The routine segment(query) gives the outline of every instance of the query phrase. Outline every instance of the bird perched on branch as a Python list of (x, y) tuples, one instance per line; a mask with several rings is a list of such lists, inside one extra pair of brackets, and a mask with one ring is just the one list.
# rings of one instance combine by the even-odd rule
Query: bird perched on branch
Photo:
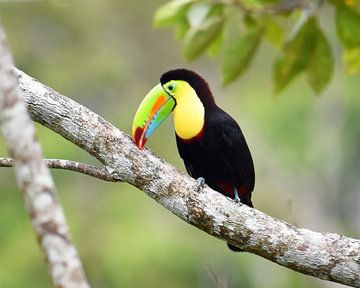
[[(173, 112), (176, 136), (176, 141), (179, 153), (184, 162), (187, 172), (200, 182), (204, 182), (213, 189), (228, 197), (252, 207), (251, 195), (254, 188), (255, 178), (253, 162), (247, 143), (237, 122), (228, 114), (216, 105), (214, 98), (206, 81), (199, 75), (192, 71), (184, 69), (169, 70), (161, 76), (160, 81), (145, 97), (138, 109), (133, 122), (132, 135), (135, 143), (140, 149), (144, 147), (147, 140), (159, 125)], [(240, 249), (229, 244), (229, 248), (234, 251), (241, 251)]]

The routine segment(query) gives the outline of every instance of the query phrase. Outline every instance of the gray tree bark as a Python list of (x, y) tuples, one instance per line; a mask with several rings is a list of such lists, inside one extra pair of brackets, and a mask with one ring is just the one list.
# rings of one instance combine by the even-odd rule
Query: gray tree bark
[(45, 256), (48, 268), (54, 287), (79, 287), (84, 288), (89, 287), (86, 280), (80, 260), (75, 247), (72, 243), (67, 223), (56, 193), (55, 187), (48, 169), (42, 160), (41, 148), (36, 138), (34, 126), (29, 116), (19, 88), (13, 65), (13, 61), (5, 40), (5, 34), (0, 24), (0, 125), (9, 153), (13, 157), (16, 176), (19, 187), (23, 194), (27, 211), (38, 239), (41, 248)]
[(207, 186), (198, 192), (197, 182), (155, 155), (149, 149), (140, 150), (134, 145), (130, 136), (122, 132), (98, 115), (81, 105), (46, 86), (22, 72), (15, 69), (19, 83), (32, 118), (80, 147), (101, 161), (115, 180), (124, 181), (139, 188), (170, 211), (185, 221), (209, 234), (226, 241), (246, 251), (253, 253), (296, 271), (322, 279), (336, 282), (360, 288), (360, 241), (333, 233), (320, 233), (297, 227), (267, 215), (259, 211), (240, 204), (235, 203)]
[[(115, 177), (104, 168), (100, 168), (95, 166), (77, 162), (69, 160), (59, 159), (43, 159), (43, 161), (48, 168), (68, 170), (81, 173), (92, 177), (107, 181), (115, 182), (118, 181)], [(0, 167), (14, 167), (14, 162), (12, 158), (0, 157)]]

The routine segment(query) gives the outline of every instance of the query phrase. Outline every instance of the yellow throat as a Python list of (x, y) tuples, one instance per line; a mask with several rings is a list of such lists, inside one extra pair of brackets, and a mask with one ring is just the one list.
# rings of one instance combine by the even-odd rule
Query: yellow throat
[(197, 95), (195, 91), (187, 82), (183, 81), (179, 81), (182, 85), (178, 85), (175, 97), (177, 103), (174, 109), (174, 122), (176, 134), (183, 139), (190, 139), (198, 135), (201, 131), (203, 127), (205, 119), (205, 110), (203, 104)]

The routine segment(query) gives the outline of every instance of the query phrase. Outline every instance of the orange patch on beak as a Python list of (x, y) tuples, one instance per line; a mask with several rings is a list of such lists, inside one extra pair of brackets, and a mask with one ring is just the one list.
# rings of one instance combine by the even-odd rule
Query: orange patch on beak
[(162, 95), (156, 100), (156, 101), (153, 106), (151, 110), (151, 117), (156, 113), (165, 102), (166, 101), (166, 97)]

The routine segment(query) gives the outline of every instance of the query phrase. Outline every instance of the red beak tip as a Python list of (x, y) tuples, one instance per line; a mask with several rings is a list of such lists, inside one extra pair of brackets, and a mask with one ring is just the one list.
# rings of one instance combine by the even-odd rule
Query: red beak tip
[(135, 145), (141, 150), (144, 148), (145, 142), (146, 141), (142, 141), (139, 139), (133, 139)]
[(145, 146), (146, 140), (144, 133), (144, 128), (138, 127), (133, 135), (133, 140), (136, 146), (141, 150)]

